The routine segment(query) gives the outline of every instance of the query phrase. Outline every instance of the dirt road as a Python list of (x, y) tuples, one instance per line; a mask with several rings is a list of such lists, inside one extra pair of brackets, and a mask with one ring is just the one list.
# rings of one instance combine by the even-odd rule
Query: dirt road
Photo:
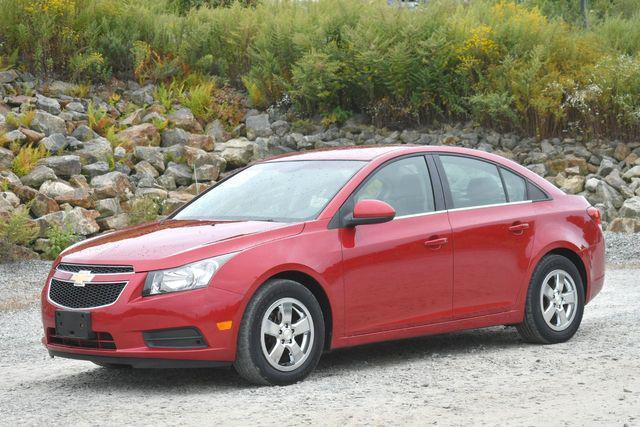
[[(570, 342), (552, 346), (524, 345), (514, 329), (502, 327), (381, 344), (334, 352), (324, 356), (316, 372), (304, 382), (288, 387), (255, 387), (244, 384), (231, 369), (213, 370), (109, 370), (84, 362), (49, 358), (40, 343), (40, 320), (35, 296), (48, 267), (47, 262), (0, 267), (3, 294), (0, 298), (0, 421), (4, 425), (24, 424), (73, 425), (159, 424), (288, 425), (316, 424), (327, 425), (361, 424), (514, 425), (640, 425), (640, 269), (609, 269), (604, 291), (587, 307), (581, 329)], [(15, 283), (20, 283), (20, 292), (15, 291)]]

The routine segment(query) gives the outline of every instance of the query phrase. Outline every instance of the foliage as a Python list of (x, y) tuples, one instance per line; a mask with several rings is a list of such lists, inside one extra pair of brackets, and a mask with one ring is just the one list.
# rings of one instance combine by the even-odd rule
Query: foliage
[(245, 108), (230, 88), (246, 91), (252, 107), (263, 108), (289, 98), (296, 113), (324, 116), (329, 123), (335, 110), (368, 113), (375, 124), (393, 126), (448, 120), (473, 120), (488, 126), (541, 136), (564, 134), (571, 130), (588, 134), (635, 139), (640, 133), (640, 122), (633, 120), (640, 108), (636, 69), (640, 48), (640, 0), (589, 0), (589, 29), (583, 29), (578, 0), (433, 0), (415, 9), (389, 7), (385, 0), (254, 1), (198, 0), (159, 0), (151, 3), (138, 0), (0, 0), (0, 26), (3, 30), (0, 54), (40, 75), (73, 78), (80, 81), (107, 80), (112, 74), (158, 84), (154, 95), (167, 111), (177, 102), (188, 105), (201, 120), (222, 119), (231, 127)]
[(94, 131), (101, 135), (107, 135), (108, 131), (115, 123), (113, 119), (109, 116), (104, 108), (97, 106), (92, 102), (89, 102), (87, 109), (88, 124)]
[(345, 111), (339, 107), (335, 107), (329, 114), (325, 115), (322, 119), (322, 125), (327, 128), (333, 125), (342, 125), (350, 118), (352, 114), (350, 111)]
[(12, 171), (19, 177), (26, 175), (34, 168), (39, 160), (47, 156), (47, 150), (42, 146), (36, 146), (28, 145), (20, 148), (12, 163)]
[(48, 245), (43, 255), (48, 259), (53, 260), (64, 250), (79, 239), (79, 236), (73, 233), (72, 229), (68, 226), (63, 228), (57, 225), (54, 225), (47, 229), (45, 237), (49, 240)]
[(197, 84), (189, 88), (187, 93), (182, 98), (182, 104), (191, 110), (196, 117), (206, 121), (207, 120), (211, 119), (212, 115), (211, 105), (212, 101), (212, 95), (216, 85), (212, 82), (202, 82), (204, 83)]
[(135, 225), (156, 220), (160, 211), (160, 206), (152, 197), (142, 197), (134, 200), (131, 203), (129, 215), (129, 225)]
[(24, 246), (28, 245), (36, 239), (39, 232), (39, 228), (31, 219), (28, 212), (28, 207), (25, 205), (21, 205), (14, 210), (7, 216), (0, 216), (0, 241), (8, 243), (12, 245), (20, 245)]
[(31, 124), (35, 116), (35, 110), (31, 110), (25, 112), (21, 114), (16, 114), (12, 112), (8, 113), (5, 118), (6, 124), (9, 128), (16, 129), (23, 127), (29, 127)]

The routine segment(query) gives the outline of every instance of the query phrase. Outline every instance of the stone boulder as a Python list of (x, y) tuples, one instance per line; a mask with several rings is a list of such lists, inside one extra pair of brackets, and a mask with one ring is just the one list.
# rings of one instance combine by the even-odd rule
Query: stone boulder
[(35, 114), (34, 118), (31, 124), (31, 128), (46, 135), (49, 135), (57, 133), (63, 134), (67, 134), (66, 124), (64, 119), (51, 114), (45, 111), (37, 110)]
[(21, 182), (25, 185), (35, 188), (39, 188), (45, 181), (54, 181), (58, 179), (53, 169), (47, 166), (43, 165), (38, 165), (33, 169), (26, 175), (20, 178)]
[(72, 136), (78, 140), (84, 142), (86, 142), (99, 137), (100, 136), (87, 125), (80, 125), (72, 132)]
[(11, 168), (11, 166), (15, 157), (12, 151), (6, 148), (2, 147), (0, 147), (0, 169), (7, 169)]
[(575, 175), (564, 180), (560, 188), (568, 194), (578, 194), (584, 190), (585, 180), (585, 176)]
[(41, 159), (38, 163), (38, 165), (43, 165), (52, 169), (57, 176), (67, 178), (81, 173), (81, 166), (80, 157), (76, 155), (64, 155), (62, 156), (52, 156)]
[(635, 196), (625, 200), (620, 209), (619, 213), (620, 217), (629, 218), (640, 219), (640, 196)]
[(6, 84), (14, 82), (18, 77), (18, 73), (15, 70), (12, 69), (4, 71), (0, 71), (0, 84)]
[(148, 161), (142, 160), (135, 165), (134, 168), (138, 176), (148, 176), (152, 178), (155, 178), (159, 176), (159, 173), (155, 167), (151, 165)]
[(71, 229), (74, 234), (85, 236), (99, 232), (100, 228), (96, 221), (100, 214), (94, 210), (88, 210), (80, 207), (76, 207), (65, 213), (64, 223)]
[(39, 187), (39, 192), (49, 197), (54, 199), (58, 197), (68, 193), (72, 193), (75, 189), (68, 184), (60, 181), (46, 181)]
[(19, 197), (12, 192), (8, 191), (0, 192), (0, 213), (7, 213), (11, 212), (20, 205), (20, 201)]
[(187, 130), (191, 132), (201, 133), (203, 131), (202, 127), (193, 114), (188, 108), (182, 108), (169, 114), (168, 119), (170, 124), (175, 127), (180, 128)]
[(56, 202), (61, 205), (66, 204), (73, 206), (77, 206), (88, 209), (93, 208), (95, 203), (88, 190), (83, 188), (76, 188), (71, 192), (65, 193), (55, 198)]
[(268, 137), (272, 135), (273, 131), (270, 125), (269, 118), (268, 114), (264, 113), (264, 114), (253, 115), (247, 117), (245, 122), (247, 137), (250, 140), (254, 140), (258, 137)]
[(135, 189), (128, 176), (120, 172), (115, 171), (106, 174), (97, 176), (91, 179), (90, 184), (93, 189), (97, 198), (110, 198), (118, 196), (124, 199), (128, 199), (133, 193)]
[(109, 162), (113, 156), (113, 149), (110, 142), (105, 138), (99, 137), (83, 143), (83, 147), (75, 152), (81, 158), (84, 163)]
[(100, 213), (100, 217), (102, 218), (117, 215), (122, 212), (119, 200), (116, 196), (116, 198), (109, 198), (98, 200), (96, 203), (96, 210)]
[(39, 193), (32, 200), (30, 204), (30, 212), (36, 217), (40, 217), (60, 210), (58, 203), (53, 199), (43, 194)]
[(171, 213), (182, 206), (186, 203), (193, 199), (194, 195), (186, 192), (170, 191), (167, 198), (164, 202), (162, 208), (162, 214), (167, 215)]
[(36, 93), (36, 107), (49, 113), (56, 115), (60, 114), (61, 110), (60, 103), (56, 99), (47, 97)]
[(192, 180), (193, 176), (193, 171), (185, 164), (181, 164), (170, 162), (167, 167), (164, 174), (166, 176), (174, 177), (173, 178), (178, 186), (185, 186), (190, 184)]
[(39, 145), (43, 147), (46, 150), (51, 153), (59, 153), (67, 147), (67, 140), (64, 134), (56, 133), (44, 138), (39, 141)]
[(640, 233), (640, 220), (633, 218), (616, 218), (612, 220), (607, 228), (607, 231), (622, 233)]
[(220, 144), (222, 149), (220, 155), (224, 158), (227, 163), (227, 166), (231, 168), (236, 168), (245, 166), (252, 160), (254, 153), (254, 143), (244, 138), (238, 138), (230, 140), (223, 144)]
[(104, 161), (101, 161), (94, 163), (82, 166), (82, 173), (90, 178), (108, 173), (110, 171), (110, 167), (108, 163)]
[(160, 135), (156, 127), (151, 123), (144, 123), (142, 124), (136, 125), (126, 129), (116, 134), (116, 138), (126, 146), (158, 146), (161, 140)]
[(151, 147), (135, 146), (133, 153), (135, 158), (139, 160), (143, 160), (148, 162), (150, 164), (157, 170), (161, 172), (165, 170), (164, 155), (161, 149), (156, 147)]

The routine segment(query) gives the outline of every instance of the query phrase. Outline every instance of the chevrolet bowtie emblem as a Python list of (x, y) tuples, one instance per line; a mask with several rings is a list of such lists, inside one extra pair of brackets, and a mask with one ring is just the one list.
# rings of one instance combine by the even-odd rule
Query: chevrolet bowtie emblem
[(75, 273), (71, 276), (71, 280), (73, 281), (74, 286), (80, 287), (84, 287), (86, 283), (90, 282), (95, 276), (95, 275), (91, 274), (91, 272), (86, 270), (82, 270), (76, 273)]

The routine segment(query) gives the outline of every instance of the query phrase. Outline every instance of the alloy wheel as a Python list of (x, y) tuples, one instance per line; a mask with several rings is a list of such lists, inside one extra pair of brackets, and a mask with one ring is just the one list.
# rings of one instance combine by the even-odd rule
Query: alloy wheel
[(555, 331), (562, 331), (568, 328), (572, 323), (576, 315), (577, 295), (576, 285), (570, 274), (563, 270), (559, 269), (550, 272), (545, 278), (542, 285), (540, 293), (540, 306), (544, 320), (549, 327)]
[(314, 340), (314, 329), (313, 320), (307, 307), (296, 298), (281, 298), (273, 303), (266, 311), (262, 319), (260, 337), (263, 354), (270, 365), (280, 371), (291, 371), (301, 366), (310, 354)]

